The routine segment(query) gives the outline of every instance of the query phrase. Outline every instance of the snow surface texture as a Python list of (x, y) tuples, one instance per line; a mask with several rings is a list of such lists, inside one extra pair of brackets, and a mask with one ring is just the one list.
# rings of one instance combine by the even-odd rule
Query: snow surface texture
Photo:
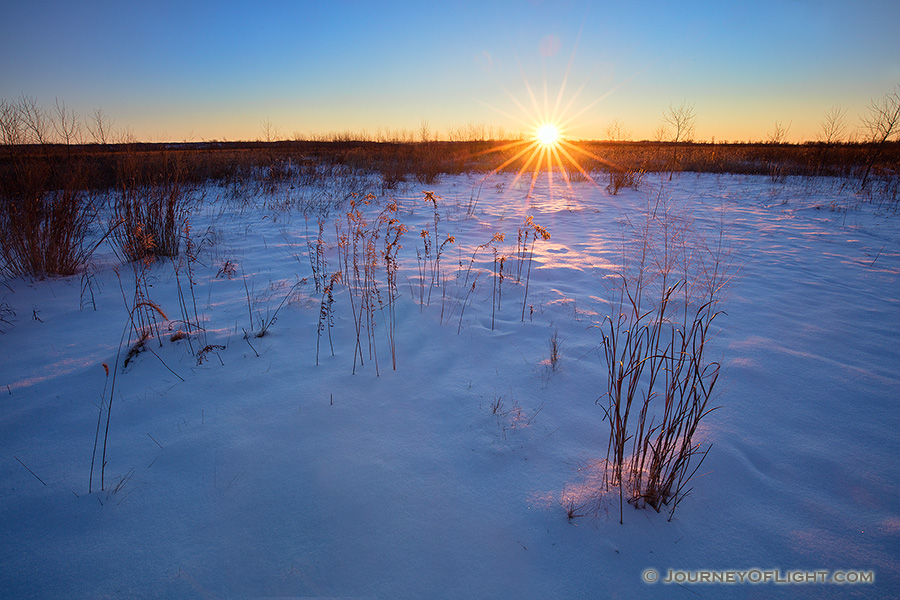
[[(900, 405), (900, 221), (825, 180), (773, 183), (767, 178), (683, 174), (672, 181), (649, 176), (640, 191), (624, 190), (617, 197), (586, 183), (549, 188), (542, 177), (531, 199), (511, 177), (448, 177), (432, 188), (411, 187), (397, 195), (398, 217), (409, 229), (401, 243), (395, 340), (397, 371), (392, 370), (384, 314), (377, 312), (378, 377), (362, 332), (365, 362), (352, 373), (356, 335), (345, 286), (335, 285), (331, 356), (326, 326), (314, 364), (322, 294), (315, 292), (307, 243), (318, 236), (318, 214), (304, 215), (290, 203), (308, 190), (283, 190), (284, 197), (233, 198), (211, 186), (191, 217), (192, 235), (203, 245), (195, 267), (197, 305), (212, 350), (199, 367), (185, 340), (152, 342), (123, 369), (119, 342), (128, 317), (120, 285), (133, 291), (133, 275), (106, 249), (96, 256), (86, 292), (84, 277), (5, 282), (0, 299), (13, 312), (0, 337), (0, 449), (0, 596), (11, 598), (233, 598), (284, 597), (455, 598), (900, 597)], [(618, 494), (603, 495), (588, 516), (567, 520), (564, 504), (597, 500), (595, 462), (606, 457), (609, 430), (597, 401), (606, 391), (598, 325), (609, 311), (609, 283), (629, 225), (660, 192), (690, 215), (703, 236), (724, 229), (739, 270), (722, 306), (711, 354), (724, 363), (713, 412), (703, 421), (699, 440), (713, 447), (671, 523), (667, 514), (625, 506), (623, 526), (618, 523)], [(875, 585), (647, 585), (640, 578), (645, 569), (865, 570), (875, 572)], [(524, 285), (507, 279), (492, 324), (492, 251), (481, 249), (469, 274), (477, 283), (467, 302), (462, 282), (474, 248), (503, 232), (500, 254), (512, 254), (527, 214), (553, 236), (536, 242), (523, 322)], [(433, 207), (423, 200), (422, 188), (438, 194), (440, 238), (456, 236), (441, 258), (447, 286), (432, 289), (430, 305), (422, 306), (416, 254), (423, 226), (434, 227)], [(99, 405), (118, 354), (104, 490), (87, 493)], [(151, 297), (173, 321), (181, 318), (172, 261), (159, 261), (149, 275)], [(337, 270), (334, 219), (345, 218), (346, 202), (324, 221), (328, 270)], [(271, 315), (290, 292), (266, 336), (244, 340), (244, 332)], [(561, 352), (556, 370), (549, 365), (550, 337), (557, 329)], [(370, 220), (391, 200), (380, 196), (363, 210)]]

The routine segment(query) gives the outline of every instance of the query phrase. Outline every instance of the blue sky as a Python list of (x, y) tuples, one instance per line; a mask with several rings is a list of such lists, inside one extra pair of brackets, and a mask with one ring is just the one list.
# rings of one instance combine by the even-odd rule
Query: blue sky
[(900, 1), (826, 0), (631, 2), (540, 1), (368, 2), (337, 0), (310, 2), (59, 2), (13, 1), (4, 11), (4, 34), (0, 39), (0, 98), (14, 100), (25, 94), (50, 108), (57, 98), (84, 116), (100, 106), (119, 130), (126, 128), (140, 140), (259, 139), (266, 120), (284, 137), (344, 131), (419, 130), (426, 120), (431, 131), (445, 137), (449, 129), (481, 124), (508, 131), (528, 130), (545, 101), (552, 107), (564, 82), (561, 108), (568, 107), (568, 136), (601, 139), (611, 119), (618, 119), (634, 139), (652, 139), (666, 107), (685, 102), (695, 108), (697, 139), (738, 140), (764, 139), (778, 121), (790, 126), (790, 140), (815, 139), (821, 117), (836, 103), (846, 108), (851, 129), (870, 101), (900, 85)]

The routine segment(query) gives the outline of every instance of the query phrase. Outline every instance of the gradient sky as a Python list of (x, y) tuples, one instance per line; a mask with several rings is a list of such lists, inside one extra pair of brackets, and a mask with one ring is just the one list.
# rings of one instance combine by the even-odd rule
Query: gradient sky
[(846, 108), (851, 130), (870, 101), (896, 89), (900, 79), (900, 0), (626, 1), (431, 1), (411, 2), (328, 0), (313, 2), (71, 1), (13, 0), (3, 9), (4, 31), (0, 41), (0, 98), (10, 101), (27, 94), (49, 109), (57, 98), (84, 117), (100, 106), (114, 121), (114, 130), (128, 129), (137, 139), (155, 141), (259, 139), (267, 120), (284, 138), (333, 132), (420, 130), (423, 122), (443, 138), (449, 129), (481, 124), (510, 132), (528, 130), (537, 112), (528, 94), (530, 86), (539, 105), (553, 105), (564, 81), (562, 104), (571, 120), (566, 133), (573, 138), (604, 138), (609, 121), (617, 118), (634, 139), (652, 139), (668, 105), (693, 104), (697, 140), (757, 140), (766, 138), (779, 120), (789, 128), (790, 141), (815, 139), (824, 113), (837, 103)]

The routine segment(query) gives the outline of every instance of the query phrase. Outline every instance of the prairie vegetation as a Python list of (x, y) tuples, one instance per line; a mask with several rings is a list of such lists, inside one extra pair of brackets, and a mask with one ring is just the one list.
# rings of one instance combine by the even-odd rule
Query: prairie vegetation
[[(185, 185), (217, 181), (232, 185), (260, 177), (259, 185), (271, 185), (293, 177), (306, 184), (327, 176), (336, 168), (366, 171), (379, 174), (387, 190), (405, 182), (428, 185), (444, 175), (490, 172), (509, 160), (516, 152), (502, 149), (508, 141), (484, 141), (384, 143), (360, 141), (286, 141), (269, 143), (242, 142), (87, 144), (72, 147), (59, 144), (4, 145), (0, 155), (0, 189), (6, 197), (32, 195), (54, 189), (109, 190), (131, 182), (151, 182), (165, 172)], [(819, 141), (800, 144), (778, 143), (729, 143), (677, 142), (677, 156), (674, 152), (676, 142), (660, 141), (575, 141), (578, 146), (604, 160), (579, 157), (579, 163), (589, 173), (601, 174), (619, 170), (653, 172), (682, 171), (686, 172), (767, 175), (840, 177), (861, 182), (868, 170), (870, 179), (894, 178), (900, 158), (900, 141), (880, 140), (868, 142), (842, 143)], [(528, 159), (522, 156), (500, 169), (505, 172), (518, 172)]]
[[(384, 143), (346, 141), (326, 142), (293, 141), (266, 143), (114, 144), (5, 144), (0, 155), (0, 266), (9, 275), (70, 275), (83, 269), (95, 247), (85, 240), (90, 228), (106, 228), (127, 260), (137, 259), (142, 251), (170, 257), (178, 253), (179, 235), (194, 188), (216, 181), (238, 196), (261, 190), (273, 195), (292, 186), (320, 185), (359, 172), (378, 177), (380, 192), (389, 192), (405, 184), (432, 185), (445, 175), (490, 172), (501, 167), (503, 172), (517, 172), (526, 165), (526, 157), (517, 158), (501, 141)], [(639, 187), (645, 173), (673, 171), (767, 175), (777, 182), (789, 177), (835, 177), (844, 181), (847, 189), (896, 210), (900, 203), (900, 142), (893, 141), (873, 125), (873, 141), (849, 144), (826, 141), (805, 144), (652, 142), (579, 142), (583, 151), (603, 159), (586, 158), (579, 163), (595, 179), (607, 173), (610, 192)], [(104, 203), (112, 203), (115, 218), (101, 224), (97, 213)], [(582, 172), (572, 169), (569, 174), (572, 181), (584, 179)]]
[[(107, 446), (116, 375), (145, 350), (166, 362), (153, 348), (184, 339), (198, 366), (227, 345), (212, 343), (206, 334), (207, 315), (197, 306), (198, 266), (203, 247), (215, 232), (194, 232), (191, 221), (199, 205), (218, 210), (208, 193), (241, 211), (262, 208), (275, 219), (299, 215), (306, 220), (306, 240), (283, 229), (283, 238), (307, 276), (271, 289), (270, 302), (251, 292), (252, 273), (239, 272), (247, 303), (242, 338), (258, 358), (257, 344), (275, 328), (280, 311), (304, 295), (318, 308), (314, 335), (315, 365), (341, 353), (340, 341), (350, 339), (353, 375), (369, 364), (380, 377), (390, 355), (391, 371), (402, 369), (401, 299), (406, 288), (421, 313), (440, 302), (438, 322), (461, 334), (480, 296), (492, 306), (483, 327), (493, 332), (515, 323), (532, 322), (543, 300), (534, 298), (532, 279), (552, 233), (527, 213), (514, 226), (498, 221), (507, 231), (478, 231), (478, 239), (458, 240), (444, 220), (451, 204), (435, 192), (422, 190), (448, 176), (542, 169), (504, 140), (435, 141), (423, 130), (421, 141), (387, 142), (354, 139), (164, 144), (131, 143), (80, 143), (76, 117), (61, 104), (53, 119), (23, 99), (14, 120), (4, 103), (4, 143), (0, 157), (0, 272), (5, 278), (83, 275), (82, 296), (93, 291), (88, 268), (95, 250), (108, 241), (119, 264), (114, 267), (128, 316), (114, 364), (98, 413), (94, 454), (102, 490), (106, 487)], [(702, 419), (710, 413), (720, 367), (708, 350), (723, 288), (731, 274), (726, 268), (727, 247), (709, 246), (662, 193), (626, 235), (619, 269), (607, 277), (613, 291), (607, 314), (595, 322), (596, 349), (605, 367), (606, 392), (598, 401), (610, 429), (604, 483), (618, 492), (620, 508), (629, 503), (674, 513), (707, 451), (695, 438)], [(609, 180), (608, 194), (641, 189), (648, 174), (685, 172), (763, 175), (776, 184), (790, 177), (836, 177), (857, 201), (874, 201), (895, 211), (900, 207), (900, 146), (888, 104), (873, 104), (873, 115), (888, 115), (871, 125), (868, 142), (839, 143), (842, 113), (837, 106), (822, 124), (826, 134), (819, 143), (782, 144), (783, 125), (767, 144), (692, 143), (693, 107), (683, 104), (666, 112), (666, 125), (674, 131), (670, 142), (580, 141), (580, 167), (559, 173), (559, 181)], [(158, 262), (174, 265), (178, 312), (162, 310), (150, 280)], [(454, 216), (461, 221), (474, 220), (483, 190), (484, 180), (473, 187), (467, 205), (457, 197)], [(556, 327), (549, 338), (548, 377), (560, 370), (565, 348)], [(213, 279), (237, 277), (236, 264), (226, 257)], [(0, 307), (0, 326), (9, 327), (16, 311), (5, 300)], [(102, 114), (96, 115), (95, 138), (107, 140)], [(410, 232), (409, 217), (419, 220), (419, 230)], [(491, 412), (500, 414), (499, 396)], [(125, 284), (120, 271), (133, 274)]]

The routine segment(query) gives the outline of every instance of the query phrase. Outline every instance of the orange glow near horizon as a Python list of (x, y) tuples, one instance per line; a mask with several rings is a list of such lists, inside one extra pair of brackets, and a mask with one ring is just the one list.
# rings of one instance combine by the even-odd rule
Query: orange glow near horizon
[[(579, 173), (581, 177), (596, 186), (599, 185), (579, 161), (578, 157), (592, 159), (604, 165), (615, 168), (613, 164), (601, 157), (580, 147), (577, 143), (566, 140), (563, 136), (563, 126), (556, 124), (555, 120), (543, 118), (535, 118), (530, 128), (534, 131), (533, 139), (512, 141), (486, 151), (484, 153), (515, 151), (512, 155), (489, 173), (486, 177), (496, 174), (517, 161), (524, 160), (512, 183), (513, 187), (528, 171), (532, 174), (527, 197), (531, 197), (541, 171), (546, 172), (550, 197), (554, 194), (554, 172), (561, 175), (567, 189), (573, 190), (570, 175), (573, 171)], [(570, 122), (573, 117), (565, 122)]]
[(579, 178), (598, 186), (597, 182), (578, 160), (589, 159), (615, 170), (615, 165), (565, 138), (565, 130), (591, 109), (613, 90), (587, 104), (576, 109), (575, 104), (584, 88), (584, 84), (564, 103), (565, 92), (576, 49), (574, 49), (556, 96), (551, 102), (546, 77), (542, 87), (541, 102), (523, 71), (522, 75), (530, 105), (529, 109), (516, 95), (504, 90), (518, 110), (516, 115), (487, 104), (494, 110), (521, 124), (525, 130), (534, 132), (532, 139), (513, 141), (484, 152), (514, 153), (485, 177), (492, 176), (517, 161), (524, 160), (513, 181), (513, 187), (526, 172), (531, 172), (531, 180), (527, 197), (531, 197), (541, 171), (546, 171), (550, 197), (554, 196), (554, 170), (561, 175), (568, 190), (573, 191), (570, 175), (577, 172)]

